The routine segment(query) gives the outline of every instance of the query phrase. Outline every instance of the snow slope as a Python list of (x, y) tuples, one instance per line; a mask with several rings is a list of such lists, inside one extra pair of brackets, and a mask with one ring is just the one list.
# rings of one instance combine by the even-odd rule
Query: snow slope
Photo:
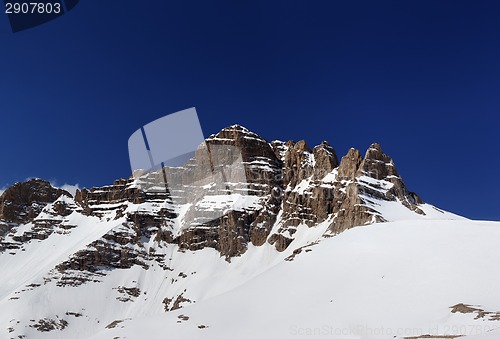
[[(399, 338), (426, 335), (463, 335), (476, 339), (500, 338), (500, 320), (490, 320), (500, 309), (500, 270), (497, 262), (500, 255), (500, 223), (463, 220), (406, 220), (354, 228), (310, 246), (291, 260), (267, 260), (267, 249), (255, 248), (236, 260), (231, 271), (215, 272), (213, 284), (198, 284), (196, 293), (205, 296), (201, 301), (178, 310), (158, 315), (125, 319), (114, 327), (103, 329), (91, 338), (271, 338), (334, 337), (363, 339), (374, 338)], [(477, 313), (452, 313), (451, 307), (461, 303), (471, 305), (490, 313), (476, 320)], [(260, 265), (261, 274), (250, 276), (243, 284), (233, 284), (231, 280), (243, 276), (242, 266), (252, 271), (254, 267), (247, 266), (247, 260), (252, 261), (254, 266)]]

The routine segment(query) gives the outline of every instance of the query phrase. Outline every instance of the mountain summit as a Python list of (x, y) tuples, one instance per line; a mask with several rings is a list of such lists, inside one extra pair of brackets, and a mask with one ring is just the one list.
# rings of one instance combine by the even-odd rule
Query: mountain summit
[[(129, 318), (146, 317), (168, 313), (176, 314), (176, 322), (185, 323), (189, 315), (176, 313), (227, 293), (284, 263), (305, 260), (303, 254), (330, 243), (336, 251), (346, 245), (345, 230), (374, 223), (391, 225), (408, 222), (425, 225), (431, 222), (471, 222), (427, 204), (406, 187), (392, 159), (375, 143), (369, 146), (363, 157), (358, 150), (351, 149), (340, 160), (332, 146), (325, 141), (311, 149), (304, 141), (269, 141), (239, 125), (232, 125), (209, 137), (184, 166), (168, 170), (170, 176), (183, 184), (163, 190), (143, 190), (157, 184), (157, 179), (165, 176), (162, 171), (146, 173), (139, 177), (116, 180), (112, 185), (78, 190), (74, 196), (40, 179), (14, 184), (0, 196), (0, 268), (4, 277), (0, 291), (0, 337), (87, 337), (100, 333), (107, 338)], [(225, 186), (216, 191), (210, 176), (216, 168), (231, 169), (224, 172)], [(198, 313), (195, 331), (208, 331), (210, 325), (203, 323), (203, 314)], [(230, 149), (237, 149), (242, 168), (235, 167), (235, 155)], [(382, 231), (376, 226), (373, 247)], [(406, 227), (387, 233), (390, 238)], [(323, 264), (333, 258), (316, 259)], [(191, 200), (181, 200), (179, 196), (188, 196)], [(224, 335), (216, 331), (214, 337)]]

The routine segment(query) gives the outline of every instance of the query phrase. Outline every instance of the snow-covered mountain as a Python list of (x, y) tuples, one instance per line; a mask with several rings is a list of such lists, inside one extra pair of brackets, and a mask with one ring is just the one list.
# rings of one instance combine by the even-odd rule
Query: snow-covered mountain
[[(378, 144), (372, 144), (363, 156), (353, 148), (339, 161), (333, 148), (326, 141), (310, 150), (304, 141), (270, 142), (235, 124), (208, 138), (205, 145), (223, 168), (234, 160), (225, 148), (240, 149), (245, 182), (226, 181), (227, 192), (216, 191), (211, 183), (202, 180), (210, 170), (201, 145), (193, 159), (175, 172), (184, 183), (198, 180), (197, 195), (190, 201), (181, 204), (172, 197), (194, 191), (189, 184), (167, 190), (143, 190), (145, 186), (157, 184), (161, 171), (144, 174), (138, 178), (120, 179), (110, 186), (78, 190), (74, 196), (38, 178), (15, 184), (0, 195), (0, 271), (3, 278), (0, 287), (0, 338), (282, 338), (311, 337), (374, 338), (489, 338), (500, 337), (500, 298), (496, 290), (500, 283), (500, 271), (495, 263), (500, 254), (500, 223), (472, 221), (444, 211), (424, 202), (406, 187), (391, 158), (384, 153)], [(218, 219), (206, 218), (220, 211)]]

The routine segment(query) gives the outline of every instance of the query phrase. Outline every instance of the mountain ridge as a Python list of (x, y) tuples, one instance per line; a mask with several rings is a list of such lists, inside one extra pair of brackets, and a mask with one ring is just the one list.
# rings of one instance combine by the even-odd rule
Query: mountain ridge
[[(0, 196), (0, 268), (11, 277), (2, 284), (0, 291), (0, 305), (9, 312), (0, 313), (0, 321), (11, 335), (41, 337), (68, 335), (87, 337), (130, 315), (143, 316), (177, 311), (229, 291), (283, 262), (293, 262), (319, 244), (350, 229), (375, 223), (409, 220), (467, 220), (424, 203), (418, 196), (407, 189), (392, 160), (376, 143), (370, 145), (363, 158), (358, 150), (352, 149), (339, 160), (333, 147), (326, 142), (309, 149), (305, 141), (270, 142), (241, 126), (234, 125), (208, 137), (185, 166), (168, 170), (169, 179), (182, 179), (165, 189), (163, 171), (152, 171), (139, 176), (116, 180), (112, 185), (78, 190), (74, 196), (38, 178), (13, 185)], [(224, 173), (224, 184), (215, 190), (213, 180), (220, 169), (230, 169)], [(72, 307), (59, 294), (77, 302)], [(32, 300), (44, 299), (39, 306), (32, 306)]]
[[(386, 220), (374, 207), (371, 198), (393, 201), (397, 201), (410, 210), (420, 214), (425, 214), (418, 206), (424, 203), (417, 195), (407, 189), (391, 158), (383, 152), (379, 144), (373, 143), (367, 150), (364, 157), (353, 148), (339, 161), (334, 149), (326, 140), (312, 149), (303, 141), (268, 141), (240, 125), (232, 125), (208, 137), (206, 143), (212, 147), (228, 145), (241, 149), (248, 187), (247, 185), (245, 195), (259, 198), (262, 208), (243, 223), (251, 225), (247, 231), (238, 226), (238, 213), (232, 213), (234, 222), (228, 224), (234, 237), (229, 236), (219, 251), (228, 258), (243, 253), (247, 241), (257, 245), (269, 240), (279, 250), (284, 250), (293, 239), (289, 236), (302, 221), (311, 226), (333, 217), (329, 230), (335, 233), (341, 232), (348, 228)], [(24, 183), (18, 183), (7, 189), (0, 197), (0, 221), (14, 223), (27, 223), (38, 215), (43, 204), (55, 202), (57, 197), (63, 194), (70, 196), (68, 192), (58, 189), (49, 190), (50, 184), (37, 178)], [(77, 190), (73, 205), (86, 215), (102, 215), (104, 211), (99, 211), (99, 204), (143, 203), (149, 200), (160, 203), (167, 198), (167, 193), (154, 196), (135, 187), (133, 178), (116, 180), (111, 186)], [(281, 207), (283, 211), (282, 222), (277, 233), (269, 234)], [(48, 189), (51, 196), (48, 200), (28, 194), (30, 190), (35, 192)], [(174, 206), (162, 210), (162, 217), (174, 218)], [(244, 243), (235, 241), (234, 232), (244, 236)], [(124, 205), (116, 209), (115, 219), (123, 214)], [(205, 173), (206, 167), (202, 161), (194, 165)], [(185, 236), (185, 246), (190, 247), (190, 236)], [(58, 207), (62, 212), (65, 202), (59, 202)], [(207, 239), (215, 235), (203, 234)], [(174, 237), (164, 232), (163, 237)]]

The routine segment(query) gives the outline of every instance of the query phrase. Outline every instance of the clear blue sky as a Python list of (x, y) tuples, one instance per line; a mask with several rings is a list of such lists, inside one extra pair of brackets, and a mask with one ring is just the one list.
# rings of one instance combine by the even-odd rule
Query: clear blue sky
[(71, 12), (47, 24), (15, 34), (11, 33), (6, 16), (0, 13), (0, 156), (0, 187), (34, 176), (87, 187), (107, 184), (130, 173), (127, 146), (128, 137), (140, 126), (169, 113), (196, 106), (206, 136), (232, 124), (239, 123), (271, 140), (305, 139), (311, 147), (326, 138), (342, 157), (351, 146), (364, 152), (371, 142), (378, 142), (394, 160), (407, 185), (425, 200), (442, 208), (473, 218), (500, 220), (499, 196), (500, 58), (500, 1), (271, 1), (87, 1), (83, 0)]

